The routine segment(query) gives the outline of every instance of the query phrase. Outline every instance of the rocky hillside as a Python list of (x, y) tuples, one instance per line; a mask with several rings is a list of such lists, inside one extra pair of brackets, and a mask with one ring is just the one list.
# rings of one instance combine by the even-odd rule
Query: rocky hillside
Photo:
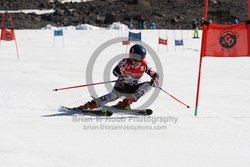
[[(24, 14), (26, 13), (13, 13), (12, 15), (16, 29), (39, 29), (46, 26), (48, 24), (55, 26), (60, 26), (79, 25), (85, 23), (102, 27), (106, 27), (112, 23), (118, 21), (128, 25), (132, 17), (134, 29), (139, 27), (138, 23), (141, 18), (148, 23), (154, 22), (157, 24), (157, 28), (173, 29), (180, 25), (182, 29), (191, 29), (193, 25), (191, 25), (193, 18), (202, 18), (203, 14), (204, 0), (97, 0), (78, 3), (61, 3), (56, 1), (53, 3), (48, 0), (19, 0), (17, 1), (0, 1), (0, 11), (32, 9), (55, 9), (54, 13), (38, 15), (34, 13)], [(239, 21), (243, 21), (247, 20), (247, 0), (210, 0), (209, 7), (208, 18), (217, 23), (230, 24), (233, 18), (236, 17)]]

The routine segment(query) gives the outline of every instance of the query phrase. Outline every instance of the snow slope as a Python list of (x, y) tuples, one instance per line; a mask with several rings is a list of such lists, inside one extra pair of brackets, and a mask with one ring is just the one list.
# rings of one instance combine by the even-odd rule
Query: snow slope
[[(169, 39), (168, 53), (162, 45), (158, 55), (163, 66), (164, 75), (162, 87), (177, 98), (190, 105), (189, 110), (162, 92), (154, 103), (149, 107), (154, 110), (154, 114), (146, 119), (124, 115), (115, 115), (110, 119), (97, 119), (93, 117), (84, 117), (70, 113), (59, 112), (60, 105), (71, 106), (77, 106), (91, 99), (88, 89), (84, 88), (53, 92), (54, 88), (85, 84), (86, 71), (88, 61), (93, 52), (103, 43), (110, 39), (125, 35), (126, 31), (110, 30), (80, 31), (74, 30), (64, 30), (65, 47), (62, 46), (62, 38), (58, 37), (55, 40), (55, 47), (53, 47), (53, 30), (16, 30), (17, 43), (21, 60), (17, 59), (14, 42), (1, 41), (0, 54), (0, 133), (0, 161), (2, 167), (19, 167), (23, 166), (30, 167), (53, 167), (58, 166), (62, 167), (75, 166), (108, 167), (113, 166), (126, 167), (130, 166), (137, 167), (150, 167), (154, 166), (161, 167), (201, 167), (249, 167), (250, 163), (250, 109), (250, 102), (249, 87), (250, 83), (249, 66), (250, 58), (204, 58), (203, 63), (198, 117), (194, 117), (194, 109), (199, 59), (200, 40), (192, 39), (192, 31), (183, 31), (185, 50), (180, 47), (175, 49), (173, 43), (174, 31), (168, 31)], [(110, 59), (119, 54), (125, 53), (126, 47), (119, 43), (106, 48), (99, 56), (93, 68), (93, 82), (103, 81), (103, 72)], [(144, 30), (142, 40), (157, 51), (157, 39), (158, 31), (148, 31)], [(100, 95), (107, 93), (105, 85), (95, 86), (96, 92)], [(151, 96), (151, 92), (137, 102), (140, 103)], [(149, 54), (148, 59), (152, 67), (156, 66)], [(115, 78), (110, 74), (111, 79)]]

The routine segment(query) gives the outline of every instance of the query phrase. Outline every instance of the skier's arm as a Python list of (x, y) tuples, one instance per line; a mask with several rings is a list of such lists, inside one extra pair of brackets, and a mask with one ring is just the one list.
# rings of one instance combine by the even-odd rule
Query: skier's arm
[(113, 73), (117, 78), (118, 76), (118, 80), (121, 82), (130, 83), (132, 81), (132, 77), (130, 76), (124, 76), (121, 71), (121, 70), (125, 68), (127, 61), (128, 60), (124, 59), (122, 60), (121, 60), (115, 68), (114, 67)]
[(147, 64), (145, 72), (152, 78), (151, 81), (151, 85), (154, 86), (154, 87), (159, 85), (159, 74), (156, 72), (152, 70), (154, 69), (150, 68)]
[(146, 66), (146, 70), (145, 71), (151, 78), (155, 78), (159, 79), (159, 74), (157, 72), (153, 71), (154, 70), (147, 65)]
[(122, 74), (120, 70), (120, 68), (118, 64), (114, 69), (113, 72), (113, 74), (117, 77), (121, 76)]
[(124, 60), (121, 60), (113, 70), (113, 74), (117, 77), (121, 76), (122, 75), (121, 70), (124, 69), (125, 66), (127, 62), (126, 59), (122, 59)]
[(120, 70), (120, 69), (119, 65), (118, 65), (114, 68), (113, 73), (117, 78), (118, 76), (118, 81), (120, 82), (124, 82), (124, 77)]

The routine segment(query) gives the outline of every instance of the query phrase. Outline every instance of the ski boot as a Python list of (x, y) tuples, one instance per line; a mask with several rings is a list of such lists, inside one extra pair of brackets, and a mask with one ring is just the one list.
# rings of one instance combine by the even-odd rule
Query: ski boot
[(77, 106), (78, 109), (87, 110), (91, 110), (97, 108), (96, 102), (93, 100), (92, 101), (85, 103), (85, 104), (78, 107)]
[(131, 109), (130, 104), (131, 104), (135, 101), (132, 99), (125, 99), (122, 101), (120, 101), (114, 106), (113, 107), (124, 109), (128, 109), (127, 110)]

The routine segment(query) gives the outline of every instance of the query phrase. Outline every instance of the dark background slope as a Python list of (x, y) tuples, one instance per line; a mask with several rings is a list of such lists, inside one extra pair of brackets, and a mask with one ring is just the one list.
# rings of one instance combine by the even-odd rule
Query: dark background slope
[[(138, 28), (138, 21), (142, 18), (149, 23), (154, 22), (157, 24), (157, 28), (173, 29), (180, 25), (182, 29), (192, 29), (192, 22), (193, 18), (200, 19), (203, 17), (204, 4), (204, 0), (97, 0), (79, 3), (64, 3), (56, 2), (52, 3), (48, 0), (19, 0), (17, 1), (0, 1), (0, 10), (6, 10), (4, 11), (13, 10), (36, 9), (55, 9), (54, 13), (39, 15), (32, 13), (28, 14), (22, 13), (14, 13), (12, 14), (16, 30), (17, 29), (39, 29), (46, 26), (48, 24), (55, 26), (67, 26), (74, 25), (74, 26), (86, 23), (89, 24), (103, 27), (107, 27), (114, 22), (118, 21), (128, 25), (132, 16), (134, 28)], [(230, 24), (234, 16), (240, 21), (247, 21), (247, 0), (210, 0), (209, 6), (208, 17), (210, 19), (215, 23)], [(5, 24), (8, 28), (9, 23)]]

